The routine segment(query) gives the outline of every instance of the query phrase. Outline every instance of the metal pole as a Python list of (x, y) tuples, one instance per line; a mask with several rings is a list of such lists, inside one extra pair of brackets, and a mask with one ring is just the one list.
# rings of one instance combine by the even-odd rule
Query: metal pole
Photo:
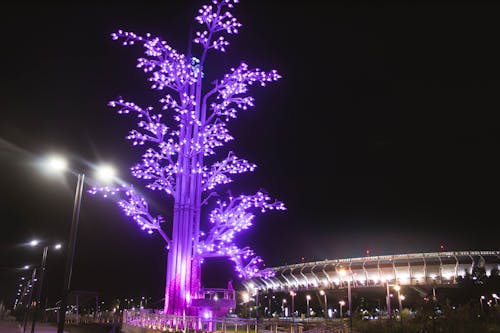
[(28, 288), (31, 283), (31, 287), (28, 298), (28, 302), (26, 308), (25, 316), (24, 318), (23, 333), (26, 331), (26, 327), (28, 318), (28, 314), (32, 307), (32, 299), (34, 286), (34, 282), (36, 275), (36, 271), (37, 273), (36, 266), (33, 270), (31, 279), (28, 283)]
[(57, 333), (63, 333), (64, 331), (65, 318), (67, 305), (67, 298), (70, 292), (72, 269), (75, 250), (77, 233), (81, 202), (83, 188), (85, 175), (83, 174), (78, 174), (78, 179), (75, 194), (72, 221), (70, 232), (66, 262), (64, 283), (59, 311), (59, 319)]
[(31, 333), (34, 333), (36, 320), (37, 310), (41, 309), (39, 304), (41, 301), (41, 294), (43, 286), (43, 282), (45, 270), (46, 261), (48, 250), (48, 246), (45, 246), (43, 250), (42, 262), (41, 265), (40, 278), (38, 282), (36, 299), (35, 300), (35, 304), (34, 308), (33, 319), (31, 329)]
[(398, 296), (399, 308), (400, 315), (401, 317), (402, 307), (402, 302), (400, 292), (400, 290), (396, 291), (398, 292)]
[(351, 297), (351, 282), (349, 278), (348, 283), (348, 313), (350, 324), (351, 329), (352, 327), (352, 315), (351, 310), (352, 312)]
[(292, 315), (291, 315), (293, 319), (294, 315), (294, 295), (290, 295), (292, 296), (292, 303), (291, 307)]
[(310, 314), (309, 307), (309, 299), (307, 296), (306, 300), (307, 306), (306, 313), (306, 317), (309, 317), (309, 312)]
[(328, 317), (328, 313), (327, 300), (327, 296), (325, 291), (324, 296), (324, 301), (325, 305), (324, 316), (326, 320)]
[(386, 298), (387, 308), (388, 318), (391, 319), (391, 305), (390, 296), (389, 283), (387, 280), (386, 285)]

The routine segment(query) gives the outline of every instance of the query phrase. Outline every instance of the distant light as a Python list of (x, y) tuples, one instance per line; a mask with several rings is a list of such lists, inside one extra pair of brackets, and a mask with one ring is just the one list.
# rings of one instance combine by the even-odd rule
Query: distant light
[(22, 268), (24, 269), (29, 269), (29, 265), (27, 265)]
[(321, 290), (319, 291), (320, 295), (325, 295), (325, 291), (323, 290)]
[(399, 285), (395, 285), (394, 288), (396, 291), (400, 291), (401, 287)]
[(339, 300), (339, 304), (342, 306), (346, 305), (345, 304), (345, 301), (341, 300), (340, 302)]
[(33, 240), (29, 243), (31, 247), (32, 245), (33, 247), (38, 245), (39, 243), (39, 241), (37, 240)]
[(116, 174), (116, 172), (114, 168), (110, 165), (103, 165), (96, 168), (96, 178), (99, 180), (103, 182), (110, 182), (115, 178)]
[(43, 163), (46, 170), (52, 172), (61, 172), (66, 170), (68, 165), (68, 164), (65, 158), (59, 155), (51, 155), (46, 159), (44, 163)]
[(311, 300), (311, 296), (310, 295), (306, 295), (306, 299), (309, 300)]
[(62, 244), (58, 243), (60, 244), (56, 244), (54, 247), (55, 250), (60, 250), (62, 248)]

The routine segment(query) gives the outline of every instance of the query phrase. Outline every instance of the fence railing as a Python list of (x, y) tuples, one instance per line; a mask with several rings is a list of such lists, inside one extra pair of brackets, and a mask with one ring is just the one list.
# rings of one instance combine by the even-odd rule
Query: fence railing
[(123, 327), (130, 326), (139, 327), (151, 330), (163, 331), (186, 332), (194, 333), (199, 332), (242, 333), (242, 332), (251, 333), (353, 333), (345, 323), (341, 321), (334, 323), (330, 322), (328, 326), (317, 323), (313, 326), (308, 323), (303, 323), (300, 319), (292, 320), (284, 320), (263, 318), (258, 320), (254, 318), (253, 319), (225, 317), (226, 318), (215, 318), (200, 316), (182, 316), (168, 315), (161, 313), (154, 313), (143, 311), (124, 311), (123, 316)]

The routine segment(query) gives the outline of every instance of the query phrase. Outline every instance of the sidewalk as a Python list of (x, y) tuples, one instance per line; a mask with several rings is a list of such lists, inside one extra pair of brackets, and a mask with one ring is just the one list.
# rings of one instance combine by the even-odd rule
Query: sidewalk
[[(0, 333), (22, 333), (22, 327), (18, 325), (18, 323), (11, 317), (7, 317), (0, 321)], [(37, 322), (35, 326), (35, 333), (57, 333), (57, 327), (53, 326), (43, 323), (39, 323)], [(26, 328), (26, 333), (31, 333), (31, 321)], [(68, 333), (66, 330), (64, 333)]]

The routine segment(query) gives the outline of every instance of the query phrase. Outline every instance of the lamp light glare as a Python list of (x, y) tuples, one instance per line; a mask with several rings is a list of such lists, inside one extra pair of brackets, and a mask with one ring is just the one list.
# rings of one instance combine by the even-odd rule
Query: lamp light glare
[(47, 171), (54, 172), (62, 172), (66, 170), (68, 166), (66, 159), (61, 156), (57, 155), (52, 155), (47, 158), (44, 164)]
[(116, 172), (114, 168), (110, 165), (101, 165), (103, 166), (99, 166), (96, 170), (96, 176), (100, 181), (105, 182), (111, 182), (114, 178), (116, 176)]

